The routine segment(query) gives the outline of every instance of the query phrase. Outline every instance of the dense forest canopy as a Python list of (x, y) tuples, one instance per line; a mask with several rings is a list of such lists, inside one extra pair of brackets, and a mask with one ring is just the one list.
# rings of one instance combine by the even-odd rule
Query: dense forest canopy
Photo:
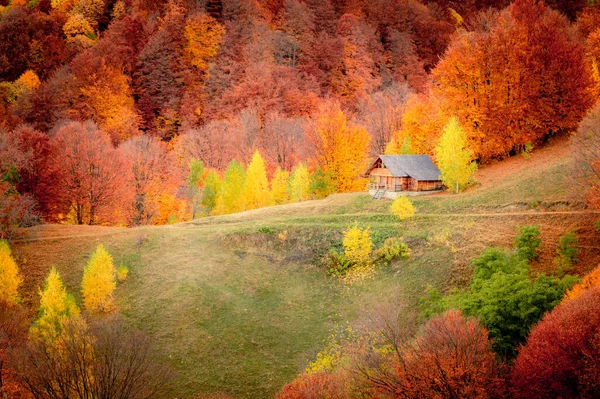
[[(2, 190), (13, 190), (38, 203), (36, 207), (46, 219), (64, 219), (66, 214), (78, 223), (115, 222), (130, 224), (165, 221), (171, 216), (185, 214), (193, 201), (182, 195), (192, 159), (202, 161), (202, 174), (195, 183), (202, 188), (208, 172), (214, 172), (220, 178), (234, 159), (246, 168), (257, 150), (261, 154), (269, 180), (280, 170), (290, 172), (303, 163), (312, 175), (312, 194), (359, 190), (364, 186), (359, 177), (370, 157), (382, 153), (427, 153), (433, 156), (444, 126), (455, 116), (465, 131), (473, 157), (481, 163), (542, 144), (551, 135), (573, 131), (598, 96), (598, 39), (600, 35), (600, 9), (590, 1), (492, 0), (488, 1), (362, 0), (234, 0), (212, 1), (178, 0), (3, 0), (0, 9), (0, 127), (3, 137)], [(110, 194), (117, 190), (136, 211), (115, 208)], [(77, 176), (77, 168), (87, 163), (99, 168), (95, 176)], [(144, 199), (152, 196), (155, 210), (150, 213)], [(85, 150), (87, 159), (71, 156)], [(92, 188), (100, 180), (102, 189)], [(11, 181), (9, 170), (17, 172)]]

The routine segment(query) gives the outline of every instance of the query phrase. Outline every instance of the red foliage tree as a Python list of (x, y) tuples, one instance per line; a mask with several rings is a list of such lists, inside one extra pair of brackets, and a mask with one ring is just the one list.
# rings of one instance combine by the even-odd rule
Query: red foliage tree
[(382, 367), (374, 369), (361, 369), (367, 386), (386, 397), (419, 398), (487, 398), (492, 397), (500, 381), (498, 377), (498, 366), (488, 338), (488, 332), (477, 320), (464, 318), (459, 311), (452, 310), (439, 317), (430, 320), (419, 335), (405, 344), (396, 344), (390, 367)]
[(577, 298), (563, 302), (543, 318), (541, 322), (533, 328), (524, 347), (522, 347), (515, 362), (511, 377), (513, 398), (596, 398), (600, 396), (600, 386), (598, 382), (600, 378), (600, 288), (596, 287), (590, 289)]
[(112, 147), (109, 136), (98, 128), (94, 123), (88, 121), (83, 123), (77, 122), (71, 122), (59, 128), (55, 136), (51, 141), (53, 148), (50, 170), (57, 175), (56, 185), (57, 193), (53, 200), (55, 217), (63, 218), (72, 217), (74, 222), (78, 224), (94, 224), (112, 220), (115, 212), (122, 202), (129, 194), (127, 184), (128, 176), (126, 164), (119, 152)]
[(320, 372), (319, 373), (303, 374), (293, 381), (285, 386), (277, 395), (277, 399), (340, 399), (345, 398), (344, 390), (344, 386), (340, 380), (333, 375)]

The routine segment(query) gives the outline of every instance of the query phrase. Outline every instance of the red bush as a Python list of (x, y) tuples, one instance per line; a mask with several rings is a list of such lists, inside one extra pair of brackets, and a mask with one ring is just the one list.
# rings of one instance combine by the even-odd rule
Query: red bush
[(515, 398), (600, 398), (600, 288), (593, 288), (576, 298), (562, 303), (546, 316), (530, 333), (527, 343), (521, 350), (515, 362), (512, 374), (512, 390)]

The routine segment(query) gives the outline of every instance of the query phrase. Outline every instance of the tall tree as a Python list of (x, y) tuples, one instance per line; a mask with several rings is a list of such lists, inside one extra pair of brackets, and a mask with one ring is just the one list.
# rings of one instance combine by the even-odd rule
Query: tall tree
[(0, 240), (0, 302), (3, 302), (9, 305), (15, 305), (19, 299), (18, 290), (23, 281), (23, 279), (19, 272), (18, 267), (12, 255), (10, 247), (7, 241), (3, 240)]
[(441, 178), (445, 185), (457, 193), (466, 187), (472, 180), (472, 176), (478, 167), (473, 160), (473, 153), (470, 148), (464, 131), (455, 117), (452, 117), (446, 125), (435, 151), (437, 164), (441, 173)]
[(315, 157), (318, 164), (324, 172), (331, 172), (337, 192), (343, 192), (356, 191), (364, 188), (364, 181), (361, 177), (368, 160), (370, 136), (363, 126), (348, 125), (344, 112), (341, 109), (339, 103), (326, 103), (317, 116), (316, 125), (309, 138), (314, 149)]
[(128, 169), (120, 153), (112, 147), (109, 136), (98, 128), (94, 123), (88, 121), (83, 123), (77, 122), (71, 122), (58, 129), (56, 135), (51, 142), (54, 148), (51, 161), (53, 170), (57, 173), (57, 195), (54, 199), (56, 211), (71, 215), (77, 224), (93, 224), (103, 221), (112, 219), (112, 214), (129, 195), (129, 189), (126, 183), (128, 179)]
[(93, 312), (101, 311), (102, 312), (107, 312), (114, 309), (114, 291), (116, 288), (116, 272), (111, 255), (107, 251), (101, 243), (92, 255), (85, 267), (81, 284), (81, 290), (83, 297), (86, 310)]
[(264, 160), (263, 159), (258, 151), (255, 151), (251, 161), (247, 168), (242, 193), (245, 203), (245, 209), (249, 210), (266, 206), (270, 203), (269, 187)]
[(242, 194), (245, 178), (245, 172), (243, 166), (239, 164), (235, 159), (229, 165), (226, 171), (217, 196), (215, 207), (213, 211), (216, 214), (226, 214), (244, 211), (245, 209), (245, 201)]
[(436, 83), (432, 94), (443, 98), (450, 113), (456, 115), (465, 129), (475, 155), (483, 160), (508, 154), (513, 149), (520, 149), (529, 142), (540, 142), (550, 134), (574, 129), (585, 112), (593, 103), (591, 70), (585, 59), (585, 52), (575, 32), (565, 17), (536, 0), (517, 0), (500, 13), (483, 13), (472, 30), (460, 30), (451, 43), (445, 55), (433, 72)]
[(126, 182), (134, 194), (132, 200), (126, 205), (125, 209), (128, 225), (152, 224), (158, 216), (159, 200), (164, 193), (175, 194), (181, 181), (174, 157), (165, 144), (158, 139), (146, 135), (142, 135), (130, 139), (122, 144), (118, 149), (126, 160), (130, 171), (127, 175), (130, 179)]

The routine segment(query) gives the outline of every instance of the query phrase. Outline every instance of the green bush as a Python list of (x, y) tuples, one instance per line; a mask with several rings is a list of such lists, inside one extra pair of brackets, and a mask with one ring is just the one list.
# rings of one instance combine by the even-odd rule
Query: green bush
[(408, 258), (410, 255), (410, 250), (407, 244), (405, 244), (401, 238), (389, 238), (384, 241), (384, 245), (380, 248), (375, 251), (375, 257), (376, 261), (380, 261), (384, 263), (388, 263), (396, 259), (403, 258)]
[(600, 220), (598, 220), (594, 222), (594, 227), (595, 225), (596, 230), (600, 232)]
[(540, 250), (541, 241), (539, 228), (536, 226), (522, 226), (519, 231), (519, 235), (515, 236), (515, 247), (519, 256), (523, 259), (529, 261), (537, 259), (539, 250)]
[(560, 274), (563, 274), (573, 269), (573, 264), (577, 262), (577, 257), (579, 252), (578, 247), (578, 240), (573, 232), (569, 232), (562, 236), (559, 240), (559, 246), (557, 249), (557, 256), (554, 261)]
[(347, 272), (354, 264), (351, 260), (347, 259), (343, 252), (338, 252), (332, 249), (325, 256), (322, 261), (326, 268), (329, 275), (336, 276), (340, 277), (345, 275)]
[(275, 230), (271, 227), (266, 226), (262, 226), (257, 229), (258, 231), (259, 232), (268, 235), (273, 235), (275, 234)]

